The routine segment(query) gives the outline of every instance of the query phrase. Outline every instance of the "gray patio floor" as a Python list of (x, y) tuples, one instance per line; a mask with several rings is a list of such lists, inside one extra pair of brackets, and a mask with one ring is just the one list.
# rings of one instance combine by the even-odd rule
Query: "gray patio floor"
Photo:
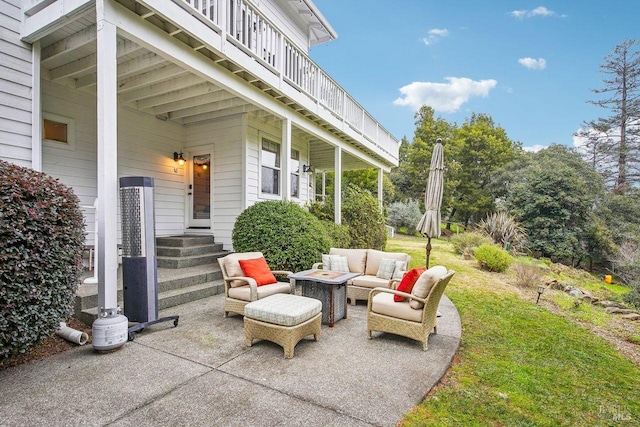
[(160, 316), (181, 315), (178, 327), (169, 322), (150, 326), (116, 352), (98, 355), (89, 344), (36, 362), (0, 371), (0, 426), (363, 426), (393, 426), (437, 384), (449, 367), (460, 343), (461, 327), (457, 310), (446, 296), (441, 300), (438, 333), (429, 337), (429, 350), (422, 352), (421, 343), (393, 335), (376, 333), (371, 341), (366, 335), (366, 305), (349, 306), (348, 318), (340, 321), (333, 328), (323, 325), (318, 343), (308, 336), (296, 346), (294, 359), (284, 359), (282, 348), (267, 341), (255, 341), (252, 347), (245, 347), (242, 317), (222, 318), (223, 295), (216, 296), (161, 311)]

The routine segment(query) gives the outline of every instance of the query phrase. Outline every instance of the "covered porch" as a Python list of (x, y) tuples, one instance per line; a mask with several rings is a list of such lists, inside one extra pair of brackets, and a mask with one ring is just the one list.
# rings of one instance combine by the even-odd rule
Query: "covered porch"
[[(23, 40), (32, 43), (34, 61), (33, 166), (61, 179), (73, 188), (84, 206), (91, 206), (97, 198), (96, 215), (88, 208), (89, 242), (98, 248), (99, 283), (116, 283), (119, 236), (118, 177), (135, 175), (149, 176), (155, 179), (156, 235), (161, 236), (190, 232), (211, 234), (229, 250), (234, 219), (249, 205), (265, 199), (284, 199), (303, 204), (314, 198), (313, 175), (304, 173), (304, 166), (312, 166), (315, 171), (335, 171), (336, 222), (340, 222), (340, 176), (343, 169), (375, 168), (379, 170), (379, 198), (382, 194), (382, 174), (397, 163), (398, 142), (307, 56), (305, 52), (248, 0), (223, 0), (196, 2), (184, 0), (158, 1), (109, 0), (83, 1), (44, 0), (31, 2), (23, 8)], [(265, 185), (265, 140), (276, 143), (278, 152), (277, 179)], [(299, 10), (301, 16), (314, 16), (315, 10)], [(97, 242), (92, 242), (92, 224), (96, 224)], [(117, 305), (111, 296), (105, 307)], [(282, 2), (288, 7), (299, 7), (298, 3)], [(57, 137), (59, 127), (64, 128), (64, 137)]]

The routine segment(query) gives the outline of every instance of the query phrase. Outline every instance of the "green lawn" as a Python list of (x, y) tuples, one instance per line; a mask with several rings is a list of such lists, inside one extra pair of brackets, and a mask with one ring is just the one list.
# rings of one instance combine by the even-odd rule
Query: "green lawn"
[[(445, 240), (432, 240), (431, 265), (442, 264), (458, 272), (445, 292), (459, 310), (463, 329), (461, 347), (453, 367), (444, 381), (429, 397), (402, 420), (401, 425), (410, 426), (441, 425), (560, 426), (640, 425), (640, 369), (603, 339), (593, 334), (578, 322), (589, 322), (606, 326), (609, 315), (602, 310), (586, 304), (580, 307), (562, 307), (563, 296), (561, 292), (548, 291), (543, 296), (545, 304), (555, 304), (564, 314), (558, 315), (535, 303), (537, 293), (532, 289), (523, 289), (510, 284), (507, 275), (486, 272), (478, 269), (475, 260), (462, 260)], [(401, 237), (388, 240), (387, 250), (407, 252), (412, 256), (411, 267), (425, 265), (425, 238)], [(614, 287), (609, 292), (622, 292)]]

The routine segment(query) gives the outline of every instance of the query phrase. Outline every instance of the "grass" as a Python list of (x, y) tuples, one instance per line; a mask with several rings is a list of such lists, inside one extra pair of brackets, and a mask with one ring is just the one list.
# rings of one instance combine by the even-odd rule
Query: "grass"
[[(461, 346), (457, 358), (444, 383), (400, 422), (402, 426), (449, 425), (551, 426), (564, 425), (579, 426), (636, 425), (640, 424), (640, 369), (603, 339), (593, 334), (580, 322), (607, 326), (608, 313), (585, 303), (575, 307), (572, 298), (565, 300), (566, 294), (556, 290), (544, 293), (545, 303), (554, 304), (565, 314), (558, 315), (535, 303), (536, 293), (534, 289), (520, 288), (508, 283), (508, 276), (479, 270), (476, 261), (463, 260), (453, 252), (451, 245), (443, 240), (432, 240), (431, 265), (442, 264), (457, 271), (446, 292), (460, 313), (463, 330)], [(399, 237), (388, 241), (387, 250), (407, 252), (412, 256), (411, 267), (425, 265), (425, 238)], [(581, 276), (578, 280), (598, 288), (603, 285)], [(624, 290), (606, 286), (606, 290), (615, 296)], [(630, 338), (631, 343), (640, 335), (640, 328)]]

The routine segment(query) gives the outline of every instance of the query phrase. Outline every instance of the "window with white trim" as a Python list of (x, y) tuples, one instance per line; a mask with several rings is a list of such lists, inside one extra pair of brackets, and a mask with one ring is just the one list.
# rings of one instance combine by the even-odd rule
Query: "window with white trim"
[(291, 154), (291, 171), (292, 171), (290, 175), (291, 179), (290, 187), (290, 193), (291, 197), (300, 198), (300, 163), (299, 159), (300, 159), (299, 151), (292, 149)]
[(265, 194), (278, 195), (280, 194), (280, 144), (264, 138), (262, 139), (261, 160), (261, 192)]

